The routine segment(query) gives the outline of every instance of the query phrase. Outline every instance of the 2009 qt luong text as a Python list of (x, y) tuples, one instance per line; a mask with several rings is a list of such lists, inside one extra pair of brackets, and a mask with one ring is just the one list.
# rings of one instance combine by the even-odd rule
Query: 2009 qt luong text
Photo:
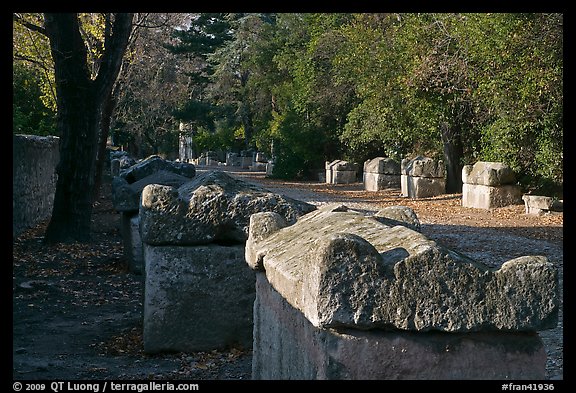
[(137, 392), (139, 393), (147, 391), (195, 391), (199, 390), (199, 384), (185, 383), (176, 384), (169, 382), (157, 382), (151, 381), (143, 383), (115, 382), (110, 382), (108, 381), (96, 383), (72, 382), (61, 382), (52, 382), (50, 386), (51, 390), (56, 393), (66, 391), (84, 391), (97, 393), (109, 391), (120, 391)]

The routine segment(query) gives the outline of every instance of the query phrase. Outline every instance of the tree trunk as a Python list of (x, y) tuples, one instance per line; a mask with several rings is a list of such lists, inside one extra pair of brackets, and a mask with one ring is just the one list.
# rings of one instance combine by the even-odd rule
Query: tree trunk
[(463, 156), (463, 148), (461, 138), (461, 131), (459, 125), (451, 125), (445, 122), (441, 126), (442, 139), (444, 150), (444, 157), (446, 165), (447, 176), (446, 191), (448, 193), (458, 193), (462, 192), (462, 173), (461, 159)]
[(51, 49), (55, 65), (55, 75), (57, 91), (57, 126), (60, 131), (60, 160), (56, 170), (58, 175), (52, 216), (45, 235), (45, 241), (49, 243), (79, 241), (89, 241), (91, 211), (92, 207), (91, 192), (93, 183), (94, 161), (91, 157), (95, 157), (97, 132), (99, 123), (96, 113), (97, 105), (90, 87), (90, 80), (86, 60), (86, 50), (78, 26), (78, 21), (75, 14), (46, 14), (45, 21), (46, 30), (50, 40)]
[(108, 157), (106, 157), (106, 151), (107, 141), (110, 131), (111, 118), (116, 102), (113, 92), (108, 98), (104, 104), (101, 119), (101, 123), (99, 137), (95, 174), (93, 194), (92, 200), (96, 201), (99, 195), (102, 181), (104, 165)]
[[(55, 77), (57, 94), (57, 125), (60, 132), (60, 160), (56, 169), (58, 177), (52, 214), (44, 239), (46, 243), (75, 242), (86, 242), (90, 240), (90, 229), (96, 155), (104, 101), (110, 94), (120, 68), (121, 61), (127, 45), (132, 23), (133, 14), (117, 14), (114, 19), (113, 35), (106, 36), (105, 52), (102, 57), (99, 73), (95, 80), (91, 80), (87, 62), (86, 47), (81, 37), (77, 15), (72, 13), (46, 13), (45, 18), (45, 26), (54, 62)], [(107, 15), (108, 21), (112, 20), (111, 15)]]

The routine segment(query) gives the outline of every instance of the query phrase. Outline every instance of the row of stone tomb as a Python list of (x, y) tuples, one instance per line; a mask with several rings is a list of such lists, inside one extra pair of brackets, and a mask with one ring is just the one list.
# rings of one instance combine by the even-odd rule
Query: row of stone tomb
[[(523, 194), (522, 189), (516, 182), (515, 172), (507, 165), (499, 162), (487, 162), (479, 161), (472, 165), (465, 165), (462, 170), (462, 207), (489, 209), (525, 203), (525, 214), (539, 214), (562, 210), (562, 201), (546, 196)], [(446, 171), (443, 161), (420, 156), (412, 159), (403, 159), (400, 163), (392, 158), (378, 157), (366, 161), (361, 172), (363, 186), (366, 191), (379, 191), (400, 188), (402, 197), (417, 198), (435, 197), (446, 193)], [(192, 162), (201, 166), (236, 166), (255, 171), (266, 171), (267, 177), (272, 175), (274, 161), (268, 160), (262, 152), (250, 153), (226, 153), (226, 162), (218, 162), (215, 152), (207, 152)], [(319, 179), (329, 184), (349, 184), (358, 182), (359, 165), (345, 160), (335, 160), (325, 163), (325, 172), (319, 174)]]
[[(369, 216), (332, 203), (321, 208), (260, 188), (218, 170), (197, 174), (191, 165), (162, 163), (157, 156), (118, 171), (112, 185), (115, 208), (122, 213), (122, 233), (131, 271), (144, 275), (143, 345), (146, 353), (204, 351), (239, 344), (253, 350), (252, 379), (544, 379), (546, 354), (538, 331), (556, 327), (559, 307), (558, 270), (543, 256), (528, 256), (512, 259), (497, 270), (434, 242), (421, 233), (418, 218), (411, 208), (395, 205)], [(426, 164), (410, 174), (426, 173)], [(472, 170), (467, 179), (481, 178)]]
[[(546, 196), (522, 194), (522, 188), (517, 183), (514, 171), (504, 163), (479, 161), (472, 165), (465, 165), (462, 170), (462, 207), (489, 209), (524, 203), (526, 214), (539, 214), (562, 209), (562, 202)], [(377, 157), (364, 163), (363, 170), (363, 180), (364, 189), (368, 191), (379, 191), (394, 188), (401, 188), (401, 196), (412, 198), (424, 198), (438, 196), (446, 193), (446, 175), (443, 161), (419, 156), (413, 159), (404, 159), (399, 163), (391, 158)], [(333, 184), (347, 184), (356, 182), (359, 166), (356, 164), (341, 160), (336, 160), (325, 164), (326, 173), (325, 178), (326, 183)]]

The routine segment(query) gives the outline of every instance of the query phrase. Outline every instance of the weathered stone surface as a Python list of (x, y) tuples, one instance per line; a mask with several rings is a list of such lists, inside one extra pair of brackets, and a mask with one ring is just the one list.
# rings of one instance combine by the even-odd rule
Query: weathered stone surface
[[(119, 151), (110, 151), (109, 156), (109, 157), (112, 163), (113, 160), (118, 160), (118, 162), (119, 170), (123, 170), (128, 168), (136, 164), (136, 160), (134, 159), (125, 151), (117, 150)], [(113, 176), (119, 176), (119, 174), (114, 174), (113, 172)]]
[(358, 173), (355, 171), (347, 171), (335, 170), (337, 171), (332, 171), (331, 184), (346, 184), (355, 183), (357, 180)]
[(226, 246), (212, 244), (191, 247), (173, 246), (152, 246), (144, 244), (145, 276), (143, 333), (144, 351), (148, 353), (167, 352), (186, 352), (212, 350), (238, 344), (250, 349), (252, 345), (253, 317), (253, 304), (255, 297), (255, 280), (254, 273), (244, 262), (244, 245)]
[(118, 177), (113, 178), (112, 185), (112, 199), (115, 210), (123, 212), (138, 212), (140, 204), (140, 197), (143, 189), (146, 185), (155, 184), (177, 187), (191, 180), (190, 178), (179, 175), (175, 173), (164, 170), (160, 170), (133, 183), (129, 184), (124, 178)]
[(443, 161), (439, 160), (433, 160), (432, 158), (419, 156), (411, 160), (407, 159), (403, 159), (401, 165), (401, 191), (403, 196), (411, 198), (418, 198), (431, 197), (443, 194), (446, 188), (445, 171), (445, 167)]
[(401, 175), (393, 175), (374, 173), (368, 172), (364, 172), (363, 177), (363, 181), (365, 190), (370, 191), (379, 191), (392, 188), (400, 188), (401, 184)]
[(250, 165), (248, 169), (251, 171), (266, 171), (266, 163), (259, 162), (255, 162), (254, 165)]
[(446, 187), (446, 180), (443, 178), (423, 177), (411, 176), (403, 174), (401, 176), (401, 191), (403, 196), (411, 198), (423, 198), (437, 196), (445, 193)]
[(273, 176), (274, 165), (275, 165), (273, 161), (269, 161), (266, 165), (266, 177), (270, 177)]
[(514, 172), (508, 165), (498, 162), (487, 162), (479, 161), (472, 165), (465, 165), (462, 170), (462, 179), (463, 183), (468, 184), (491, 186), (497, 186), (514, 184), (516, 181)]
[(240, 160), (238, 154), (239, 153), (230, 152), (226, 154), (226, 165), (229, 166), (240, 166)]
[(205, 244), (214, 242), (229, 243), (244, 243), (248, 236), (248, 226), (251, 215), (258, 212), (273, 211), (280, 214), (290, 223), (294, 223), (298, 217), (315, 209), (313, 205), (286, 197), (234, 178), (222, 171), (211, 171), (198, 176), (177, 189), (173, 187), (150, 184), (143, 189), (140, 210), (142, 241), (152, 245), (186, 245)]
[(248, 169), (252, 164), (252, 157), (244, 156), (240, 156), (239, 159), (239, 166), (245, 169)]
[(120, 160), (118, 159), (112, 159), (110, 165), (111, 176), (114, 177), (115, 177), (119, 176), (120, 172)]
[(137, 200), (138, 196), (131, 188), (129, 183), (123, 178), (117, 176), (112, 179), (111, 187), (112, 195), (112, 200), (115, 210), (120, 211), (129, 211), (133, 210), (134, 206), (138, 207), (138, 202)]
[(250, 230), (246, 245), (246, 261), (252, 269), (263, 269), (262, 261), (264, 254), (258, 254), (257, 245), (276, 231), (289, 225), (282, 216), (273, 212), (263, 212), (251, 215), (249, 226)]
[(545, 375), (546, 354), (541, 340), (536, 333), (500, 332), (460, 333), (426, 332), (407, 332), (395, 330), (320, 329), (312, 325), (301, 312), (290, 305), (269, 283), (264, 273), (256, 273), (256, 298), (254, 306), (254, 337), (252, 367), (252, 380), (268, 379), (283, 380), (301, 379), (404, 380), (408, 379), (429, 380), (479, 379), (490, 380), (506, 379), (511, 380), (542, 380)]
[(254, 161), (256, 162), (263, 163), (267, 163), (268, 161), (267, 157), (266, 156), (263, 152), (257, 152), (255, 155)]
[(253, 250), (246, 254), (247, 262), (252, 267), (263, 267), (270, 283), (292, 306), (300, 310), (314, 326), (326, 328), (346, 326), (367, 329), (392, 327), (403, 330), (461, 332), (496, 330), (533, 331), (554, 328), (558, 317), (558, 280), (556, 268), (542, 256), (526, 256), (507, 261), (500, 269), (495, 270), (452, 250), (446, 249), (423, 235), (404, 226), (390, 227), (371, 217), (330, 205), (300, 218), (296, 224), (277, 230), (264, 239), (252, 242)]
[(120, 158), (120, 164), (119, 166), (121, 171), (129, 168), (137, 163), (135, 159), (129, 156), (125, 155)]
[(130, 184), (142, 179), (153, 174), (154, 173), (162, 170), (170, 172), (189, 178), (195, 177), (195, 166), (192, 164), (184, 162), (174, 162), (162, 159), (161, 157), (153, 155), (148, 157), (145, 159), (120, 172), (120, 176), (126, 180)]
[(403, 159), (401, 163), (401, 173), (408, 176), (432, 178), (445, 178), (445, 167), (442, 160), (437, 160), (427, 157), (418, 156), (411, 160), (407, 159)]
[(419, 232), (421, 231), (421, 227), (420, 222), (416, 214), (412, 208), (405, 206), (388, 206), (375, 213), (374, 216), (378, 221), (388, 226), (403, 225), (407, 226), (409, 228)]
[(119, 150), (110, 150), (109, 152), (109, 156), (110, 160), (115, 159), (120, 159), (120, 158), (125, 156), (129, 156), (129, 154), (127, 151)]
[(471, 184), (464, 183), (462, 190), (462, 206), (465, 207), (488, 209), (502, 207), (510, 205), (521, 204), (522, 202), (522, 191), (520, 186), (513, 185), (491, 186)]

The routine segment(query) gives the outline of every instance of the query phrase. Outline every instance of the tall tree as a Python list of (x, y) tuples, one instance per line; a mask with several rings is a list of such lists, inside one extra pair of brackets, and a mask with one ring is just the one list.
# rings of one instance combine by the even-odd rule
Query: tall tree
[(174, 114), (177, 119), (187, 123), (191, 134), (195, 136), (202, 134), (212, 134), (216, 132), (217, 124), (226, 122), (217, 122), (215, 117), (228, 117), (229, 106), (225, 104), (219, 105), (217, 97), (210, 96), (210, 88), (214, 72), (214, 62), (209, 60), (216, 50), (226, 44), (233, 36), (232, 26), (229, 19), (229, 15), (222, 13), (202, 13), (190, 15), (190, 19), (186, 29), (175, 25), (172, 34), (173, 41), (164, 46), (181, 61), (186, 61), (186, 68), (184, 72), (190, 79), (188, 99), (181, 102)]
[(98, 140), (104, 107), (116, 80), (132, 28), (133, 14), (127, 13), (105, 14), (105, 31), (103, 51), (97, 71), (90, 69), (88, 61), (88, 50), (80, 29), (79, 15), (72, 13), (45, 13), (44, 18), (44, 30), (49, 39), (54, 65), (57, 102), (57, 125), (60, 136), (60, 160), (56, 169), (58, 178), (52, 215), (45, 236), (46, 243), (89, 241), (92, 209), (92, 196)]

